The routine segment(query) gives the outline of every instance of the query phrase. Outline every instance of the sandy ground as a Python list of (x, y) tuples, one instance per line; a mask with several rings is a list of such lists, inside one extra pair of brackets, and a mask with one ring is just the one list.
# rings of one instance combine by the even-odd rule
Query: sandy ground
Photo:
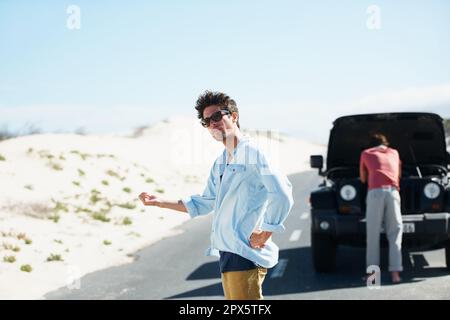
[[(77, 280), (88, 273), (132, 261), (131, 254), (141, 248), (178, 232), (173, 228), (190, 218), (185, 214), (152, 207), (143, 207), (137, 199), (138, 193), (145, 191), (171, 199), (202, 192), (213, 160), (223, 151), (223, 145), (214, 141), (194, 118), (176, 118), (164, 121), (149, 128), (144, 128), (132, 136), (49, 134), (28, 136), (7, 140), (0, 143), (0, 252), (0, 299), (39, 299), (47, 292), (65, 286), (76, 289), (79, 284)], [(267, 153), (278, 168), (288, 174), (309, 170), (309, 154), (323, 154), (326, 147), (264, 131), (247, 131)]]

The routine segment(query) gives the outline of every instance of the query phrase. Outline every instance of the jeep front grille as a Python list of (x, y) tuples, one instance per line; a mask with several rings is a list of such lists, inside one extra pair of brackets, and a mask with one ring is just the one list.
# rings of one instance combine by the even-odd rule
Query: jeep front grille
[(420, 197), (419, 197), (421, 190), (418, 183), (414, 183), (409, 180), (402, 180), (400, 191), (401, 201), (401, 208), (402, 214), (412, 214), (420, 212)]
[(401, 179), (400, 193), (401, 199), (401, 208), (402, 214), (416, 214), (428, 212), (435, 212), (439, 211), (443, 209), (444, 201), (444, 192), (441, 192), (441, 196), (437, 199), (433, 200), (426, 199), (423, 192), (425, 184), (431, 180), (424, 178), (413, 178), (405, 178)]

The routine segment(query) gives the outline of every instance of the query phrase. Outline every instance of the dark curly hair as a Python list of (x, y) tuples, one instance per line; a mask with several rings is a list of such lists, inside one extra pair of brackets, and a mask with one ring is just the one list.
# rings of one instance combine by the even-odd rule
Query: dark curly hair
[[(226, 94), (221, 92), (213, 92), (207, 90), (198, 97), (195, 108), (197, 110), (199, 119), (203, 119), (203, 112), (205, 108), (215, 105), (223, 107), (224, 110), (228, 110), (231, 113), (235, 112), (239, 114), (239, 112), (235, 101)], [(239, 118), (236, 125), (240, 128)]]

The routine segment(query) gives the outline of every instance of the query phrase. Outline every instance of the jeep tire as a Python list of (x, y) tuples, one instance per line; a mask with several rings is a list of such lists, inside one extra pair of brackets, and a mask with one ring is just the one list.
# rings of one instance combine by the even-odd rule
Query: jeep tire
[(313, 263), (314, 267), (317, 272), (326, 273), (333, 272), (336, 267), (336, 256), (337, 244), (335, 239), (331, 236), (326, 234), (311, 232), (311, 246), (313, 259)]
[(445, 245), (445, 257), (447, 270), (450, 270), (450, 240), (447, 240), (446, 244)]

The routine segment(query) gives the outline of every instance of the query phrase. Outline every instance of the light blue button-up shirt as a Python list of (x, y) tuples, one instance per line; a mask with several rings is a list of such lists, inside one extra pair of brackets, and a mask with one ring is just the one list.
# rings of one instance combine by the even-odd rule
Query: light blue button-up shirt
[(263, 267), (270, 268), (277, 264), (279, 248), (270, 238), (262, 249), (254, 249), (250, 247), (249, 239), (253, 231), (258, 230), (274, 232), (280, 232), (285, 230), (283, 223), (287, 217), (293, 205), (292, 186), (286, 176), (276, 172), (256, 144), (249, 137), (243, 137), (234, 150), (232, 158), (230, 162), (226, 150), (217, 158), (212, 167), (205, 190), (202, 195), (194, 195), (181, 199), (191, 217), (213, 213), (213, 219), (211, 231), (211, 245), (206, 252), (207, 255), (219, 256), (219, 251), (232, 252), (252, 261)]

